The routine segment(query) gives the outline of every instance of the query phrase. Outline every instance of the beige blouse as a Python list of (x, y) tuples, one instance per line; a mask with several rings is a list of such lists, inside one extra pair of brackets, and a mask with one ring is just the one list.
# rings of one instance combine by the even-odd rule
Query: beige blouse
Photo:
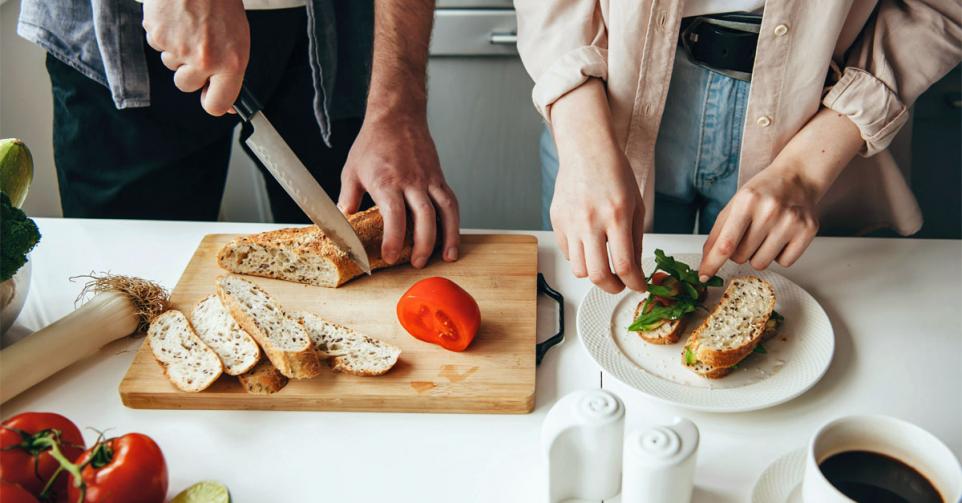
[[(847, 167), (820, 204), (822, 230), (827, 233), (862, 233), (887, 226), (906, 236), (918, 231), (922, 223), (921, 211), (905, 179), (886, 147), (910, 116), (907, 109), (920, 94), (962, 60), (962, 7), (958, 0), (766, 0), (749, 96), (740, 159), (739, 186), (770, 164), (783, 147), (823, 105), (847, 116), (857, 125), (866, 144), (862, 154)], [(515, 0), (518, 17), (518, 47), (523, 61), (535, 84), (532, 95), (536, 107), (547, 121), (552, 103), (593, 76), (606, 82), (614, 130), (627, 155), (647, 205), (646, 224), (650, 230), (653, 216), (654, 149), (670, 79), (685, 0)]]

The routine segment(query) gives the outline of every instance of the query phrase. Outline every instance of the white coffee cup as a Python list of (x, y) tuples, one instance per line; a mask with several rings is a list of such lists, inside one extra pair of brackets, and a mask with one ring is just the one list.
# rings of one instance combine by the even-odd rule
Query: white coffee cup
[(851, 503), (852, 501), (832, 485), (819, 468), (819, 464), (835, 454), (850, 451), (868, 451), (886, 455), (902, 462), (915, 469), (929, 480), (947, 503), (954, 503), (962, 500), (962, 468), (951, 450), (932, 434), (913, 424), (893, 417), (878, 415), (845, 416), (829, 422), (818, 429), (807, 447), (805, 471), (802, 486), (802, 500), (806, 503)]

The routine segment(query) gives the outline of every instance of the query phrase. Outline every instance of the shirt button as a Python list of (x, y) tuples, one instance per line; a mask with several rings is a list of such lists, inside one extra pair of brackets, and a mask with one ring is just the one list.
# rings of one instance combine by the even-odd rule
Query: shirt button
[(789, 29), (787, 25), (783, 24), (780, 24), (775, 27), (773, 31), (775, 35), (780, 37), (788, 33)]
[(772, 121), (770, 117), (766, 116), (760, 116), (756, 121), (757, 125), (760, 127), (764, 128), (770, 126)]

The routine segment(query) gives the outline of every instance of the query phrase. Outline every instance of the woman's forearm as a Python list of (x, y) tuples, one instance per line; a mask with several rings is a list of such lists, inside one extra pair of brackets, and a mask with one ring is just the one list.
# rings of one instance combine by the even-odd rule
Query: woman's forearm
[(567, 152), (573, 149), (584, 150), (585, 146), (591, 146), (592, 152), (600, 146), (603, 150), (617, 148), (610, 117), (610, 112), (603, 80), (592, 78), (556, 101), (550, 108), (550, 120), (559, 155), (565, 158)]
[(846, 116), (823, 107), (789, 142), (779, 154), (770, 168), (786, 170), (786, 176), (795, 176), (812, 194), (815, 201), (820, 200), (825, 194), (839, 175), (863, 147), (864, 142), (856, 125)]

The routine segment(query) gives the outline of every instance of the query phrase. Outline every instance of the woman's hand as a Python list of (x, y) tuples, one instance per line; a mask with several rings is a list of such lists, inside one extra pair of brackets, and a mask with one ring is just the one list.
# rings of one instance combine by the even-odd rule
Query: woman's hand
[(740, 264), (748, 262), (757, 270), (765, 269), (774, 261), (785, 267), (791, 266), (809, 246), (818, 231), (817, 204), (843, 169), (862, 147), (863, 142), (858, 129), (848, 118), (823, 107), (790, 141), (769, 167), (761, 171), (741, 187), (719, 215), (703, 247), (703, 257), (699, 269), (702, 282), (716, 273), (728, 259)]
[(638, 186), (626, 157), (615, 141), (611, 130), (609, 112), (602, 82), (593, 79), (563, 97), (552, 106), (552, 124), (559, 155), (559, 170), (550, 212), (552, 226), (562, 252), (570, 262), (574, 275), (580, 278), (589, 277), (593, 283), (609, 293), (616, 293), (626, 287), (644, 292), (646, 284), (640, 261), (644, 220), (644, 206)]

